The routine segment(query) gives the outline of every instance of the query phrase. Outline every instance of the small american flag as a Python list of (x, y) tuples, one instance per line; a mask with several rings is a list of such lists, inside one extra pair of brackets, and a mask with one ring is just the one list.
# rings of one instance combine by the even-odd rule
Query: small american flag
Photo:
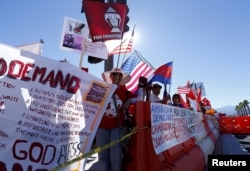
[(136, 91), (138, 87), (138, 83), (140, 76), (142, 76), (148, 78), (152, 76), (154, 72), (154, 68), (146, 62), (140, 58), (136, 51), (130, 55), (122, 65), (121, 68), (123, 71), (131, 75), (131, 79), (126, 85), (126, 87), (129, 91), (134, 92)]
[(118, 46), (113, 49), (109, 54), (110, 57), (110, 55), (125, 53), (130, 53), (132, 50), (133, 42), (134, 32), (134, 28), (131, 35), (131, 36), (129, 40), (127, 39), (126, 39), (123, 41), (122, 41), (121, 45)]
[(181, 87), (180, 85), (178, 88), (177, 86), (177, 93), (180, 94), (189, 94), (190, 90), (190, 88), (186, 86)]

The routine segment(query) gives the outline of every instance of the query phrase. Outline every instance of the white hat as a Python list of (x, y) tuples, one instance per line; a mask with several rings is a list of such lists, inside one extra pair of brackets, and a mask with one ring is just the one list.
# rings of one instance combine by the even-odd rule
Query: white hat
[(110, 78), (110, 74), (113, 73), (121, 73), (123, 76), (122, 81), (121, 79), (120, 85), (124, 85), (128, 82), (130, 81), (131, 77), (130, 75), (124, 72), (119, 68), (114, 68), (110, 71), (107, 71), (103, 73), (102, 72), (102, 77), (105, 82), (106, 80), (106, 82), (111, 84), (113, 83), (111, 79)]
[(157, 87), (161, 89), (162, 87), (160, 84), (156, 83), (155, 84), (154, 83), (152, 87), (154, 88), (158, 88)]

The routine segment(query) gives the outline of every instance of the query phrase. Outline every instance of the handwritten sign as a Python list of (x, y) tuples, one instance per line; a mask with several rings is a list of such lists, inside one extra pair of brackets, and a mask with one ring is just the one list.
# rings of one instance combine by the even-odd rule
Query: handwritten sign
[[(92, 42), (88, 39), (89, 33), (89, 29), (87, 24), (81, 21), (72, 18), (66, 17), (65, 16), (62, 32), (60, 45), (60, 49), (68, 51), (76, 52), (81, 53), (84, 47), (84, 53), (87, 55), (92, 56), (106, 60), (108, 57), (108, 51), (107, 47), (105, 43), (101, 41), (97, 42)], [(84, 44), (84, 39), (88, 40), (87, 41), (85, 45)]]
[(156, 154), (159, 154), (164, 151), (176, 145), (184, 142), (192, 137), (202, 135), (205, 130), (203, 125), (199, 117), (199, 113), (195, 112), (191, 112), (190, 110), (162, 104), (160, 103), (151, 102), (151, 133), (153, 145), (155, 150)]
[[(40, 170), (48, 170), (75, 158), (84, 153), (89, 152), (94, 137), (98, 126), (109, 101), (116, 87), (113, 85), (109, 85), (97, 78), (68, 63), (63, 63), (33, 54), (29, 53), (25, 56), (21, 55), (20, 51), (12, 47), (0, 44), (0, 170), (27, 170), (31, 171)], [(84, 160), (83, 160), (62, 169), (66, 171), (83, 170)]]
[(152, 139), (156, 154), (158, 154), (163, 151), (164, 151), (169, 148), (172, 147), (178, 143), (178, 142), (175, 135), (174, 128), (174, 113), (173, 108), (174, 107), (165, 105), (158, 103), (151, 102), (151, 121), (152, 129), (151, 127), (152, 133)]

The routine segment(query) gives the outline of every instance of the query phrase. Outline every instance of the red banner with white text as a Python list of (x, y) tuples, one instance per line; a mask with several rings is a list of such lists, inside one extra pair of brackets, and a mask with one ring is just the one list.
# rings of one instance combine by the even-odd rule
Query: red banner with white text
[(85, 13), (93, 42), (102, 41), (104, 41), (116, 39), (122, 39), (124, 23), (125, 23), (125, 18), (127, 11), (127, 6), (123, 4), (117, 3), (104, 3), (98, 2), (84, 1), (84, 7)]

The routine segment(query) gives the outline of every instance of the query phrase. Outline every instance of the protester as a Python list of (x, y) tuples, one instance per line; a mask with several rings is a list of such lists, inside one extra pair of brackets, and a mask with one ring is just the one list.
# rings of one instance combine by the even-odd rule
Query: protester
[(164, 95), (163, 99), (161, 99), (160, 100), (159, 95), (161, 91), (162, 86), (159, 84), (155, 83), (155, 85), (154, 83), (151, 90), (152, 92), (150, 95), (149, 101), (155, 102), (159, 102), (165, 104), (167, 104), (169, 99), (170, 99), (169, 96), (170, 95)]
[(180, 95), (178, 94), (174, 94), (172, 97), (172, 106), (174, 106), (184, 108), (184, 107), (181, 103), (180, 99)]
[(199, 112), (205, 113), (206, 111), (206, 109), (203, 103), (201, 102), (199, 102), (199, 110), (200, 108)]
[[(136, 92), (135, 93), (135, 97), (133, 98), (128, 99), (125, 103), (124, 102), (123, 109), (124, 111), (128, 110), (128, 109), (130, 105), (134, 105), (137, 101), (143, 101), (147, 100), (148, 96), (147, 98), (148, 94), (147, 96), (147, 78), (140, 76), (138, 83), (138, 87)], [(142, 92), (139, 92), (139, 90), (142, 90)]]
[[(96, 146), (101, 147), (121, 138), (120, 128), (124, 126), (125, 120), (125, 116), (123, 110), (123, 103), (129, 98), (134, 96), (134, 94), (130, 92), (126, 89), (125, 84), (129, 81), (131, 77), (123, 72), (120, 68), (115, 68), (111, 71), (103, 72), (102, 76), (104, 80), (109, 83), (116, 84), (117, 88), (114, 94), (115, 99), (111, 97), (111, 100), (106, 110), (102, 119), (99, 127), (96, 134)], [(98, 162), (101, 163), (98, 168), (98, 170), (103, 171), (121, 171), (123, 153), (121, 143), (119, 143), (114, 145), (109, 148), (98, 153)]]

